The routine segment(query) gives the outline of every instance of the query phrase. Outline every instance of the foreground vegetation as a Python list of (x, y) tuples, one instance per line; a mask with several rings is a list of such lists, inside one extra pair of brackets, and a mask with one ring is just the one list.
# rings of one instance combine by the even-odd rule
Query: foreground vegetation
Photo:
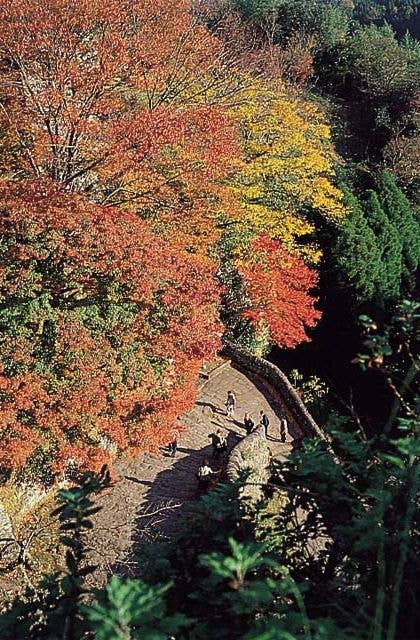
[[(0, 621), (1, 638), (56, 639), (97, 638), (103, 640), (126, 640), (138, 638), (221, 638), (330, 640), (416, 638), (418, 547), (416, 501), (420, 482), (418, 419), (406, 382), (418, 361), (408, 359), (413, 346), (413, 330), (419, 318), (417, 305), (405, 303), (388, 329), (378, 332), (370, 319), (366, 318), (365, 352), (358, 356), (361, 366), (380, 366), (395, 392), (395, 405), (380, 435), (367, 440), (362, 424), (354, 424), (355, 417), (330, 416), (328, 442), (306, 439), (302, 448), (282, 465), (275, 464), (270, 481), (264, 488), (267, 497), (253, 505), (241, 496), (241, 484), (248, 481), (245, 476), (237, 485), (220, 485), (197, 503), (176, 540), (146, 545), (135, 549), (137, 579), (113, 577), (103, 589), (86, 588), (86, 578), (95, 568), (86, 564), (91, 517), (96, 511), (92, 496), (110, 485), (109, 471), (82, 476), (74, 487), (60, 492), (56, 514), (61, 524), (61, 542), (67, 549), (65, 574), (54, 573), (10, 604)], [(398, 381), (405, 370), (405, 381), (397, 388)], [(390, 346), (398, 342), (397, 352)], [(388, 437), (394, 429), (396, 437)]]

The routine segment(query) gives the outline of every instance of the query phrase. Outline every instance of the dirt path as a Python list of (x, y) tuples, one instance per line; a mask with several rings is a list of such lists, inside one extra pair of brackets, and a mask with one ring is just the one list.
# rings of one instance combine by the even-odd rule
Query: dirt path
[[(208, 435), (218, 427), (225, 429), (230, 448), (245, 434), (242, 424), (243, 414), (248, 410), (255, 422), (259, 422), (259, 413), (262, 408), (270, 420), (269, 443), (275, 455), (291, 445), (280, 445), (278, 441), (278, 413), (284, 409), (272, 391), (257, 378), (244, 373), (225, 361), (210, 373), (209, 379), (202, 387), (200, 396), (195, 407), (181, 419), (187, 430), (180, 436), (177, 457), (171, 458), (164, 450), (158, 455), (145, 454), (141, 460), (121, 462), (117, 467), (121, 478), (112, 489), (98, 500), (104, 508), (96, 515), (94, 532), (90, 538), (92, 559), (98, 567), (94, 582), (100, 581), (109, 572), (131, 573), (129, 555), (133, 543), (140, 539), (152, 541), (157, 534), (171, 536), (176, 532), (181, 513), (185, 513), (195, 497), (197, 488), (196, 473), (202, 459), (211, 452)], [(224, 416), (224, 405), (228, 389), (234, 390), (237, 398), (237, 408), (233, 420)], [(297, 430), (291, 425), (289, 441), (298, 435)]]

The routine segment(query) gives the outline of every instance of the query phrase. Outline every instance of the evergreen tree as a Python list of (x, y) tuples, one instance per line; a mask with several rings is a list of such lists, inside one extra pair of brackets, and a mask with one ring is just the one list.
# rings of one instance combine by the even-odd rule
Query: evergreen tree
[(370, 189), (367, 193), (367, 199), (364, 205), (366, 219), (371, 229), (375, 234), (378, 247), (379, 247), (381, 260), (381, 267), (378, 280), (375, 301), (381, 306), (388, 301), (398, 299), (400, 295), (402, 274), (402, 245), (397, 228), (391, 223), (381, 207), (377, 194)]
[(413, 212), (409, 202), (403, 193), (398, 187), (393, 177), (388, 172), (382, 172), (379, 177), (378, 184), (378, 194), (380, 203), (389, 220), (396, 228), (402, 243), (403, 253), (403, 281), (407, 289), (412, 289), (414, 285), (416, 272), (418, 268), (420, 260), (420, 225)]
[(382, 267), (381, 254), (375, 235), (366, 220), (359, 202), (355, 196), (349, 192), (345, 193), (345, 202), (350, 211), (341, 228), (340, 233), (332, 250), (332, 256), (333, 268), (336, 270), (339, 284), (342, 288), (347, 290), (356, 306), (373, 300), (377, 290), (377, 285), (380, 280)]

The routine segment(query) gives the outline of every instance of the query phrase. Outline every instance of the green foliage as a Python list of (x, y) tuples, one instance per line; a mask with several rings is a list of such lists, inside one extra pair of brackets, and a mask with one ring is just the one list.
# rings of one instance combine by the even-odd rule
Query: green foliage
[(346, 203), (350, 210), (341, 228), (335, 244), (332, 248), (332, 263), (340, 286), (349, 292), (355, 306), (374, 300), (382, 268), (380, 251), (375, 235), (364, 216), (360, 203), (351, 193), (346, 192)]
[(394, 178), (388, 172), (382, 172), (379, 177), (378, 182), (378, 194), (381, 205), (389, 220), (393, 224), (397, 230), (402, 243), (404, 267), (403, 274), (405, 284), (409, 289), (413, 287), (417, 270), (420, 262), (420, 226), (418, 221), (415, 217), (409, 202), (397, 185)]
[(333, 1), (321, 2), (317, 0), (236, 0), (235, 3), (246, 18), (258, 22), (270, 16), (275, 23), (275, 40), (283, 45), (293, 34), (298, 33), (315, 36), (318, 51), (323, 51), (332, 47), (345, 39), (349, 26), (349, 14)]
[(419, 73), (420, 55), (417, 50), (406, 46), (405, 42), (399, 43), (392, 29), (388, 26), (381, 27), (369, 26), (357, 29), (354, 34), (348, 42), (348, 50), (346, 56), (346, 66), (344, 70), (351, 74), (361, 91), (374, 97), (389, 95), (396, 92), (412, 92), (419, 82)]
[(354, 5), (354, 17), (363, 24), (373, 24), (383, 25), (386, 23), (391, 24), (400, 34), (404, 34), (408, 28), (414, 35), (418, 35), (419, 31), (418, 22), (418, 18), (420, 5), (419, 0), (355, 0)]
[(317, 422), (322, 425), (329, 412), (328, 397), (329, 389), (325, 381), (315, 375), (306, 377), (296, 369), (292, 369), (288, 375), (293, 385)]
[(282, 35), (282, 38), (287, 39), (293, 32), (302, 32), (306, 34), (315, 36), (317, 44), (317, 49), (319, 53), (332, 48), (345, 41), (349, 29), (350, 23), (348, 12), (334, 2), (330, 1), (322, 2), (318, 0), (286, 0), (282, 5), (279, 20), (279, 30)]
[(378, 178), (378, 191), (366, 190), (364, 200), (358, 200), (354, 194), (346, 193), (347, 204), (351, 209), (339, 232), (338, 236), (332, 248), (332, 268), (342, 290), (347, 292), (356, 311), (365, 303), (384, 309), (389, 303), (398, 301), (413, 288), (420, 258), (420, 227), (405, 196), (388, 173), (382, 172)]
[(370, 227), (376, 236), (377, 244), (380, 251), (381, 268), (379, 274), (375, 295), (375, 302), (380, 306), (384, 306), (390, 301), (394, 301), (399, 299), (401, 293), (402, 271), (402, 245), (398, 231), (394, 224), (392, 224), (382, 209), (377, 194), (373, 191), (368, 191), (364, 209), (366, 218)]
[(113, 576), (104, 590), (97, 592), (95, 601), (91, 605), (82, 607), (97, 640), (165, 640), (179, 631), (181, 627), (186, 626), (188, 622), (187, 617), (179, 615), (166, 616), (166, 607), (164, 597), (170, 585), (150, 587), (140, 580), (122, 580), (117, 577)]
[(284, 4), (284, 0), (236, 0), (236, 5), (240, 10), (247, 18), (254, 19), (259, 18), (264, 15), (269, 13), (278, 11), (279, 8)]

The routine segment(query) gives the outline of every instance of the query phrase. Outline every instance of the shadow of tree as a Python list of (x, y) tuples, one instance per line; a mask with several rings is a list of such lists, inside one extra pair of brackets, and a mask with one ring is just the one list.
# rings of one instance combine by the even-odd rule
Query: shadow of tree
[(222, 409), (213, 404), (213, 403), (201, 401), (197, 401), (196, 404), (197, 406), (206, 407), (210, 408), (212, 411), (214, 413), (222, 415), (226, 415), (226, 411)]
[[(95, 547), (95, 558), (100, 557), (102, 574), (137, 575), (136, 552), (140, 545), (149, 544), (157, 539), (163, 540), (176, 536), (182, 518), (187, 518), (198, 493), (197, 471), (204, 457), (209, 457), (215, 472), (224, 466), (225, 459), (211, 460), (212, 450), (210, 440), (206, 441), (208, 434), (220, 427), (228, 438), (228, 452), (246, 434), (240, 415), (228, 419), (219, 404), (220, 390), (225, 384), (219, 381), (205, 391), (189, 417), (188, 437), (181, 434), (178, 451), (174, 459), (169, 458), (167, 447), (163, 446), (158, 454), (146, 454), (142, 461), (122, 462), (121, 467), (122, 482), (116, 485), (111, 499), (105, 500), (106, 508), (101, 521), (102, 530), (92, 542)], [(274, 449), (279, 440), (278, 416), (285, 412), (280, 398), (276, 398), (274, 392), (256, 376), (238, 370), (241, 375), (247, 378), (246, 382), (238, 379), (238, 402), (243, 412), (250, 407), (255, 416), (260, 408), (266, 410), (270, 418), (269, 440)], [(300, 432), (291, 423), (290, 434), (292, 438)]]
[(218, 472), (222, 475), (228, 455), (233, 446), (240, 440), (240, 436), (232, 430), (228, 431), (227, 438), (228, 448), (226, 453), (218, 459), (212, 457), (212, 444), (196, 450), (179, 448), (179, 452), (189, 454), (180, 458), (175, 457), (171, 468), (163, 470), (158, 474), (152, 483), (130, 476), (126, 479), (149, 486), (142, 505), (137, 511), (131, 539), (133, 545), (127, 556), (113, 566), (112, 571), (121, 575), (136, 575), (138, 571), (136, 563), (136, 550), (140, 545), (153, 543), (153, 541), (174, 538), (178, 532), (181, 518), (187, 518), (191, 507), (199, 496), (197, 474), (199, 468), (205, 458), (209, 458), (210, 466), (215, 472), (215, 479), (219, 479)]

